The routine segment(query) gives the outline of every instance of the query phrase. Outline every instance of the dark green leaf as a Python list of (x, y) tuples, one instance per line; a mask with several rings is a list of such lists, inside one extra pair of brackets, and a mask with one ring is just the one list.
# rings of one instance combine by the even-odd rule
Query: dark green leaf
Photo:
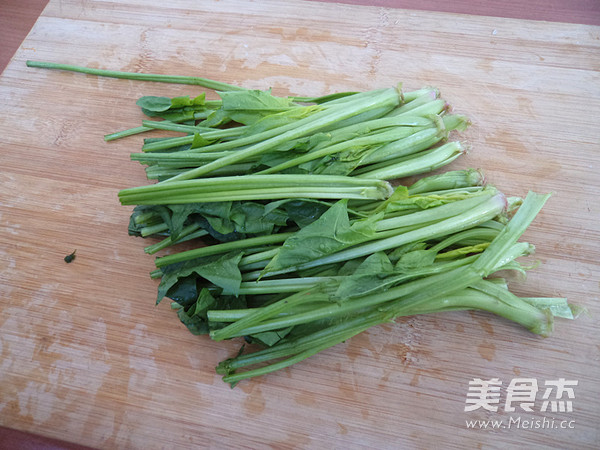
[(266, 210), (265, 205), (253, 202), (235, 202), (232, 208), (230, 217), (235, 226), (236, 231), (240, 233), (263, 234), (267, 234), (272, 232), (275, 226), (285, 226), (287, 222), (287, 214), (279, 209), (270, 210)]
[(220, 287), (229, 294), (237, 294), (241, 281), (241, 275), (238, 264), (244, 252), (233, 252), (227, 254), (197, 259), (167, 266), (163, 268), (163, 275), (158, 288), (157, 299), (157, 304), (167, 295), (171, 289), (180, 279), (188, 277), (194, 273)]
[(382, 290), (388, 286), (383, 281), (394, 273), (394, 267), (387, 255), (383, 252), (376, 252), (365, 259), (356, 269), (354, 273), (343, 278), (336, 292), (336, 296), (342, 299), (350, 298), (368, 294)]
[(206, 288), (201, 290), (200, 294), (198, 296), (196, 303), (187, 309), (181, 307), (178, 311), (178, 315), (180, 319), (192, 333), (196, 335), (207, 334), (209, 331), (207, 319), (207, 311), (213, 308), (217, 301)]
[(292, 330), (292, 326), (284, 329), (280, 330), (269, 331), (255, 334), (249, 336), (253, 342), (258, 341), (263, 344), (270, 347), (278, 342), (286, 336)]
[(324, 212), (328, 210), (331, 205), (328, 203), (322, 201), (309, 199), (284, 199), (286, 200), (275, 201), (266, 205), (265, 210), (267, 212), (279, 208), (283, 208), (290, 219), (300, 227), (304, 227), (312, 223), (320, 217)]
[(179, 278), (177, 283), (168, 290), (166, 296), (182, 306), (187, 307), (194, 303), (198, 299), (197, 274), (192, 274), (186, 277)]

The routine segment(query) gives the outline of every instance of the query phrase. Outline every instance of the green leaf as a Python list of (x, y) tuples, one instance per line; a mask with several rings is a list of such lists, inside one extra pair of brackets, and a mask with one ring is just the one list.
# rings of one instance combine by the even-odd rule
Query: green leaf
[(282, 207), (285, 211), (285, 212), (291, 221), (295, 222), (298, 226), (302, 228), (312, 223), (320, 217), (326, 211), (330, 208), (330, 204), (322, 201), (310, 199), (284, 199), (268, 203), (265, 207), (265, 213), (268, 213), (273, 210)]
[(256, 340), (268, 347), (272, 346), (278, 342), (286, 336), (291, 331), (293, 327), (288, 327), (281, 330), (268, 331), (251, 335), (250, 336), (251, 340)]
[(220, 108), (210, 113), (206, 119), (198, 124), (198, 126), (205, 127), (217, 127), (225, 124), (230, 122), (230, 118), (229, 114), (225, 111)]
[(168, 205), (168, 209), (170, 210), (170, 214), (165, 214), (164, 210), (156, 209), (162, 212), (163, 219), (170, 229), (171, 238), (176, 239), (185, 225), (189, 222), (191, 215), (198, 214), (202, 216), (210, 227), (209, 231), (214, 231), (222, 235), (226, 235), (234, 231), (234, 227), (229, 218), (232, 202), (211, 202), (209, 203), (192, 203), (177, 205)]
[(208, 140), (198, 133), (195, 133), (192, 142), (191, 147), (192, 149), (197, 148), (203, 147), (213, 142)]
[(272, 95), (270, 91), (254, 90), (245, 90), (243, 91), (227, 91), (218, 93), (222, 100), (222, 108), (226, 111), (281, 111), (286, 109), (294, 104), (286, 97), (277, 97)]
[(189, 96), (178, 96), (180, 97), (175, 97), (171, 99), (171, 108), (181, 108), (187, 106), (191, 106), (192, 102)]
[(351, 298), (383, 290), (388, 287), (384, 280), (394, 273), (394, 267), (387, 255), (383, 252), (376, 252), (365, 259), (355, 270), (353, 274), (345, 276), (342, 280), (336, 292), (336, 297), (343, 299)]
[(171, 98), (167, 97), (147, 96), (143, 96), (137, 100), (136, 104), (145, 110), (155, 112), (162, 112), (166, 111), (171, 108)]
[(269, 91), (253, 90), (246, 90), (242, 91), (227, 91), (218, 93), (222, 100), (222, 110), (226, 112), (227, 116), (236, 122), (248, 125), (253, 124), (267, 116), (283, 111), (288, 110), (293, 104), (288, 98), (272, 96)]
[(163, 275), (158, 288), (157, 299), (157, 304), (167, 295), (173, 286), (181, 279), (190, 276), (194, 273), (220, 287), (228, 293), (236, 295), (239, 290), (241, 279), (241, 275), (238, 264), (244, 252), (232, 252), (216, 257), (206, 257), (167, 266), (162, 269)]
[(224, 292), (235, 295), (239, 292), (240, 285), (242, 278), (238, 265), (240, 260), (244, 252), (233, 253), (225, 254), (215, 261), (207, 264), (202, 264), (201, 267), (197, 267), (193, 270), (204, 278), (210, 281), (216, 285), (222, 288)]
[(436, 258), (437, 252), (429, 250), (420, 249), (408, 252), (401, 256), (395, 266), (396, 270), (403, 272), (426, 267), (432, 265)]
[(176, 284), (169, 288), (166, 296), (183, 307), (188, 307), (196, 301), (198, 297), (197, 274), (191, 274), (190, 276), (179, 278)]
[(539, 298), (521, 298), (526, 302), (535, 307), (544, 310), (549, 310), (553, 316), (568, 319), (575, 319), (583, 310), (575, 306), (569, 304), (566, 298)]
[(351, 226), (348, 215), (347, 200), (340, 200), (333, 205), (314, 222), (306, 226), (285, 241), (278, 253), (269, 263), (265, 269), (265, 273), (291, 267), (297, 266), (330, 254), (359, 243), (364, 242), (375, 234), (375, 223), (380, 219), (382, 215), (372, 215), (368, 219), (355, 221)]
[(265, 205), (253, 202), (235, 202), (232, 208), (230, 216), (231, 220), (235, 225), (235, 230), (240, 233), (261, 234), (269, 234), (274, 230), (275, 226), (285, 226), (287, 223), (287, 214), (283, 211), (276, 209), (266, 209)]
[(178, 316), (182, 323), (184, 323), (191, 333), (197, 335), (208, 334), (209, 331), (207, 315), (207, 311), (213, 308), (217, 301), (210, 293), (208, 289), (204, 288), (200, 293), (195, 304), (187, 309), (183, 308), (183, 307), (177, 310)]
[(194, 105), (201, 106), (205, 104), (206, 98), (206, 94), (203, 92), (192, 100), (192, 105)]
[(212, 230), (220, 234), (220, 235), (227, 236), (235, 232), (235, 226), (233, 222), (228, 218), (217, 217), (208, 215), (204, 217)]
[(393, 272), (394, 267), (389, 258), (383, 251), (374, 253), (365, 259), (355, 270), (354, 275), (360, 275), (385, 274)]
[(183, 204), (181, 205), (168, 205), (169, 210), (172, 211), (170, 215), (164, 217), (165, 221), (169, 227), (170, 233), (172, 240), (176, 240), (179, 236), (189, 215), (196, 211), (196, 204)]
[(272, 113), (263, 117), (249, 126), (242, 137), (250, 136), (256, 134), (293, 123), (299, 120), (307, 117), (321, 110), (322, 108), (316, 105), (312, 105), (313, 106), (298, 107), (277, 113)]

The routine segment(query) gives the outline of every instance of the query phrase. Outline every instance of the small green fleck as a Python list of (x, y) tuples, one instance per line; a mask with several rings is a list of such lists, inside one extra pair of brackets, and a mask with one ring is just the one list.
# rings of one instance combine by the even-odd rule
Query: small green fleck
[(71, 263), (75, 258), (76, 250), (70, 254), (64, 257), (64, 261), (67, 263)]

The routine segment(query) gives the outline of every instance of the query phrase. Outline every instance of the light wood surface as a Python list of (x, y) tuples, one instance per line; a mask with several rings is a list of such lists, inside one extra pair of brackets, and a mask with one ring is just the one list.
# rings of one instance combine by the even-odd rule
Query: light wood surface
[[(398, 448), (544, 446), (560, 448), (592, 448), (598, 443), (600, 350), (598, 334), (599, 246), (597, 182), (600, 99), (600, 27), (351, 6), (317, 4), (308, 2), (173, 2), (169, 4), (132, 0), (123, 2), (51, 1), (0, 79), (0, 165), (0, 298), (0, 425), (94, 447), (111, 448), (187, 448), (191, 446), (305, 448)], [(145, 241), (127, 236), (129, 209), (118, 205), (117, 190), (145, 182), (142, 167), (129, 161), (129, 153), (140, 149), (139, 136), (107, 144), (103, 134), (138, 124), (142, 117), (134, 103), (140, 95), (197, 95), (197, 88), (115, 80), (25, 68), (27, 58), (122, 70), (197, 75), (284, 94), (320, 95), (331, 91), (383, 87), (402, 81), (406, 89), (437, 85), (456, 111), (470, 116), (474, 125), (463, 135), (473, 150), (450, 167), (483, 167), (489, 180), (510, 195), (525, 195), (528, 189), (555, 194), (524, 238), (535, 244), (541, 265), (524, 282), (515, 280), (514, 290), (521, 295), (566, 296), (592, 313), (574, 322), (557, 320), (554, 336), (543, 340), (489, 314), (459, 313), (409, 318), (371, 330), (290, 369), (230, 388), (213, 372), (217, 362), (238, 350), (239, 342), (217, 343), (188, 334), (166, 303), (153, 307), (156, 283), (147, 277), (154, 261), (142, 251)], [(513, 377), (578, 380), (572, 413), (541, 413), (541, 391), (534, 412), (464, 412), (469, 380), (499, 378), (507, 385)], [(465, 419), (507, 419), (512, 416), (574, 420), (575, 429), (534, 429), (470, 430)], [(62, 259), (75, 248), (78, 259), (67, 265)]]
[[(507, 0), (500, 2), (493, 0), (480, 0), (476, 2), (469, 0), (457, 0), (450, 2), (443, 0), (345, 0), (341, 1), (319, 0), (331, 3), (343, 3), (364, 6), (370, 6), (456, 13), (464, 14), (536, 20), (594, 25), (600, 25), (600, 3), (596, 0), (548, 0), (541, 2), (524, 2), (520, 0)], [(16, 51), (47, 4), (49, 0), (0, 0), (0, 53), (0, 72), (4, 69)]]

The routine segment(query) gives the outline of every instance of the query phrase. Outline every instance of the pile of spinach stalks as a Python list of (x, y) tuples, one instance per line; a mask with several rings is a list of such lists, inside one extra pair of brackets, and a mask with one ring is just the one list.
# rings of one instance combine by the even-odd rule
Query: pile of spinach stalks
[[(427, 174), (450, 163), (465, 151), (459, 141), (449, 141), (450, 131), (463, 131), (469, 124), (468, 118), (453, 113), (434, 87), (403, 93), (400, 88), (338, 93), (321, 97), (278, 97), (269, 91), (251, 90), (203, 78), (120, 72), (28, 60), (29, 67), (57, 69), (118, 78), (197, 85), (217, 91), (220, 100), (207, 100), (204, 93), (194, 98), (142, 96), (137, 103), (148, 118), (138, 127), (106, 135), (107, 141), (160, 129), (177, 134), (144, 139), (142, 151), (130, 157), (146, 166), (147, 178), (158, 182), (119, 191), (121, 204), (134, 206), (128, 233), (158, 239), (144, 250), (151, 255), (168, 248), (166, 255), (157, 258), (152, 277), (160, 279), (156, 304), (168, 296), (182, 323), (194, 334), (207, 334), (216, 341), (241, 337), (246, 341), (237, 355), (220, 363), (215, 370), (230, 384), (285, 368), (371, 328), (402, 316), (460, 310), (484, 310), (501, 316), (545, 337), (552, 331), (554, 316), (573, 319), (580, 310), (562, 298), (520, 298), (509, 291), (507, 279), (490, 275), (507, 269), (524, 273), (528, 269), (516, 259), (533, 253), (533, 245), (518, 240), (550, 196), (529, 192), (525, 198), (508, 197), (484, 180), (480, 170), (458, 170)], [(389, 181), (427, 173), (410, 186), (392, 186)]]

